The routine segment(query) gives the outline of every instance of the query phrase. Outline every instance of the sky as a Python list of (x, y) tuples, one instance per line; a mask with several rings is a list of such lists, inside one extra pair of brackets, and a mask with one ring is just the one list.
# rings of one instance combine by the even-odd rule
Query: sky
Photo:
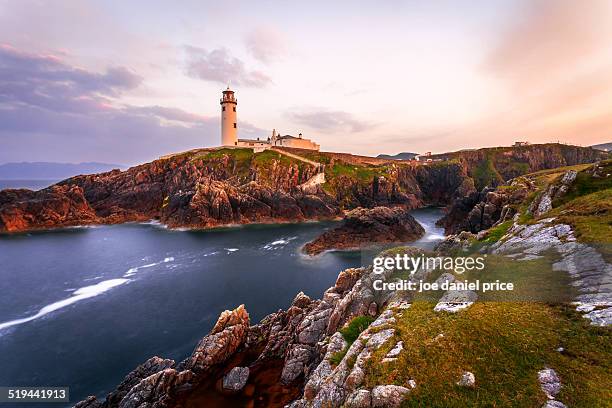
[(237, 92), (239, 138), (269, 137), (274, 127), (283, 134), (303, 135), (320, 143), (322, 150), (370, 155), (404, 152), (444, 152), (470, 148), (509, 145), (515, 141), (554, 142), (588, 145), (612, 141), (612, 2), (605, 0), (578, 2), (572, 0), (394, 1), (225, 1), (13, 0), (0, 0), (0, 163), (21, 161), (104, 162), (130, 165), (149, 161), (162, 155), (220, 143), (220, 95), (228, 84)]

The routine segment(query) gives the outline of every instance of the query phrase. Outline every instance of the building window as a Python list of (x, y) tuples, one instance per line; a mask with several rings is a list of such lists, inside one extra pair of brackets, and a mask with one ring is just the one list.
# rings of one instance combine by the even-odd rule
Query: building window
[(234, 128), (237, 128), (237, 124), (235, 123), (233, 124)]
[(236, 107), (233, 107), (233, 111), (236, 112)]
[(225, 111), (225, 106), (223, 106), (222, 109), (222, 111)]

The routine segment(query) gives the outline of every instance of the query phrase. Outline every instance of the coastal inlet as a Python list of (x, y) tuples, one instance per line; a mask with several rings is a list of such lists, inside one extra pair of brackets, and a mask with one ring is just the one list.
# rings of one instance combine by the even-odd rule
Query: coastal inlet
[[(335, 282), (338, 271), (361, 264), (360, 252), (327, 252), (314, 258), (301, 254), (302, 246), (337, 223), (305, 223), (260, 226), (255, 225), (206, 231), (173, 231), (154, 224), (133, 224), (65, 229), (46, 232), (0, 236), (0, 345), (2, 360), (0, 384), (15, 386), (69, 386), (71, 402), (79, 401), (91, 393), (103, 397), (132, 369), (153, 355), (180, 360), (189, 355), (198, 341), (211, 329), (221, 311), (245, 304), (254, 323), (275, 310), (287, 307), (298, 292), (302, 291), (312, 297), (318, 297)], [(434, 222), (442, 215), (439, 209), (422, 209), (411, 212), (427, 231), (415, 245), (428, 247), (443, 237)]]

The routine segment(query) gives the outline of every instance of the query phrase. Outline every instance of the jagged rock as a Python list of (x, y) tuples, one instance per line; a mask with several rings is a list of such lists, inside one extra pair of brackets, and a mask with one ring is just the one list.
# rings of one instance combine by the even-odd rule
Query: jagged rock
[(424, 229), (407, 210), (400, 208), (376, 207), (371, 209), (359, 208), (347, 213), (342, 225), (332, 230), (326, 232), (304, 246), (304, 252), (311, 255), (315, 255), (329, 249), (354, 249), (369, 246), (375, 243), (404, 242), (416, 240), (424, 234)]
[(381, 385), (373, 388), (372, 393), (372, 407), (377, 408), (388, 408), (399, 407), (405, 397), (410, 391), (410, 389), (401, 386), (393, 385)]
[(186, 367), (194, 371), (204, 371), (215, 365), (225, 361), (243, 344), (246, 339), (249, 327), (249, 316), (243, 305), (241, 305), (232, 311), (224, 311), (219, 318), (209, 335), (202, 339), (186, 363)]
[(134, 408), (167, 407), (175, 391), (181, 386), (189, 382), (193, 377), (193, 373), (188, 370), (179, 372), (174, 369), (165, 369), (142, 380), (130, 390), (117, 406), (120, 408)]
[(100, 222), (99, 218), (86, 199), (82, 188), (74, 185), (55, 185), (39, 191), (32, 191), (24, 189), (14, 190), (10, 189), (0, 191), (0, 232), (10, 232), (90, 224)]
[(538, 373), (538, 379), (540, 383), (541, 387), (543, 391), (549, 399), (554, 399), (561, 389), (561, 383), (558, 376), (554, 370), (549, 368), (542, 369)]
[(462, 375), (460, 379), (457, 383), (457, 385), (464, 387), (474, 387), (475, 385), (475, 377), (473, 373), (468, 371), (465, 371)]
[(95, 396), (88, 396), (86, 399), (81, 401), (76, 404), (75, 404), (73, 408), (101, 408), (103, 404), (99, 402)]
[(445, 293), (433, 309), (437, 312), (444, 311), (454, 313), (458, 311), (466, 308), (470, 306), (477, 300), (478, 296), (476, 292), (468, 290), (450, 290)]
[(250, 371), (248, 367), (235, 367), (223, 377), (222, 384), (222, 388), (227, 391), (233, 392), (237, 392), (242, 390), (247, 383)]
[(345, 408), (370, 408), (372, 404), (372, 396), (370, 391), (363, 389), (359, 389), (350, 394), (347, 398), (345, 404)]
[(310, 305), (313, 301), (309, 297), (302, 292), (299, 292), (294, 299), (291, 306), (295, 306), (300, 308), (303, 309)]
[(106, 399), (106, 403), (109, 405), (114, 405), (119, 403), (131, 389), (144, 379), (154, 374), (169, 368), (174, 368), (175, 364), (174, 360), (161, 358), (156, 356), (148, 360), (129, 373), (114, 391), (109, 394)]
[(289, 384), (302, 375), (306, 374), (306, 369), (316, 354), (316, 349), (311, 346), (300, 344), (294, 344), (291, 348), (287, 356), (281, 375), (281, 383), (285, 384)]

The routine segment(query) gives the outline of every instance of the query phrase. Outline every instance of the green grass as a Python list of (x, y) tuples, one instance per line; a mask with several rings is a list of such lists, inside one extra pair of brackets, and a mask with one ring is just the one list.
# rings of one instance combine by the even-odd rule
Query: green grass
[(514, 221), (509, 220), (489, 229), (489, 232), (486, 238), (481, 242), (488, 244), (496, 242), (500, 240), (507, 232), (512, 225)]
[(471, 172), (471, 176), (474, 180), (475, 186), (479, 190), (487, 186), (495, 186), (503, 182), (503, 178), (496, 169), (494, 165), (493, 161), (489, 156), (487, 158), (478, 163), (478, 165), (473, 168)]
[(342, 162), (335, 162), (333, 166), (329, 169), (329, 173), (335, 178), (342, 176), (346, 176), (352, 179), (354, 179), (362, 183), (368, 183), (372, 181), (374, 177), (381, 176), (388, 176), (388, 168), (385, 166), (370, 166), (354, 165)]
[(350, 323), (346, 326), (339, 330), (343, 337), (347, 342), (350, 346), (358, 337), (374, 320), (374, 318), (367, 316), (358, 316), (353, 318)]
[[(379, 384), (396, 384), (405, 386), (410, 379), (415, 379), (417, 386), (403, 403), (402, 407), (541, 407), (546, 400), (537, 379), (537, 372), (546, 366), (556, 369), (564, 385), (558, 399), (570, 407), (609, 407), (612, 396), (609, 385), (612, 381), (612, 338), (610, 330), (589, 326), (587, 321), (565, 306), (551, 306), (539, 303), (481, 302), (457, 314), (433, 312), (433, 303), (415, 302), (412, 307), (404, 312), (397, 322), (397, 340), (403, 340), (404, 350), (396, 363), (386, 364), (380, 362), (392, 346), (391, 342), (376, 352), (366, 367), (366, 382), (369, 387)], [(477, 385), (472, 389), (454, 385), (464, 370), (474, 372)], [(565, 347), (565, 353), (556, 352), (556, 347)]]
[(568, 191), (561, 197), (553, 202), (553, 207), (557, 207), (575, 199), (584, 196), (603, 190), (612, 188), (612, 176), (606, 178), (606, 174), (612, 174), (612, 161), (606, 161), (601, 163), (601, 170), (599, 170), (603, 177), (593, 177), (590, 171), (586, 170), (578, 172), (575, 180), (571, 185)]
[[(347, 325), (339, 330), (347, 344), (345, 348), (333, 354), (330, 358), (330, 363), (335, 366), (336, 366), (342, 361), (350, 347), (359, 336), (375, 319), (369, 316), (357, 316), (350, 321)], [(353, 366), (354, 361), (349, 362), (349, 366)]]

